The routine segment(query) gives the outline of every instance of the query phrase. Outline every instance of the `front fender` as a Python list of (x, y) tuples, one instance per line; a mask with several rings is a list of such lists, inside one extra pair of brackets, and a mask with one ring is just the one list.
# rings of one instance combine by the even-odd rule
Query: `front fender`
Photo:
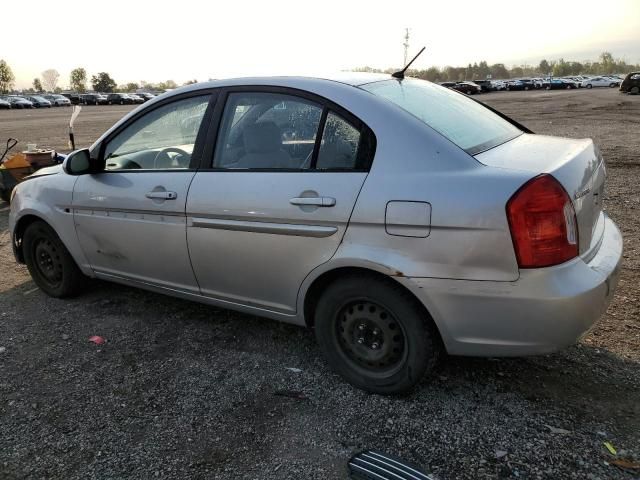
[(16, 188), (11, 207), (9, 218), (9, 230), (17, 260), (21, 258), (21, 233), (23, 222), (35, 217), (46, 222), (54, 229), (82, 272), (89, 276), (94, 276), (90, 266), (79, 244), (74, 224), (72, 204), (72, 197), (73, 187), (77, 178), (60, 173), (30, 179), (20, 184)]

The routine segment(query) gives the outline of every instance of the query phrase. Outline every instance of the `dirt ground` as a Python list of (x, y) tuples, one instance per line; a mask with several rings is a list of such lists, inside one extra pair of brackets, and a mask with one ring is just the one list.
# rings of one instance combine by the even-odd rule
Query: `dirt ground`
[[(624, 96), (609, 88), (563, 92), (500, 92), (478, 97), (539, 133), (575, 137), (592, 137), (601, 148), (609, 169), (605, 208), (620, 227), (625, 239), (624, 265), (614, 301), (593, 332), (579, 344), (555, 355), (530, 358), (502, 359), (449, 358), (410, 395), (399, 398), (379, 397), (354, 389), (328, 370), (309, 331), (267, 320), (111, 284), (92, 281), (84, 295), (70, 300), (52, 300), (36, 289), (25, 267), (14, 264), (7, 227), (8, 204), (0, 203), (0, 479), (34, 478), (77, 479), (165, 478), (346, 479), (346, 460), (359, 449), (376, 448), (421, 465), (437, 479), (640, 479), (640, 470), (623, 469), (610, 463), (616, 459), (603, 445), (609, 441), (617, 450), (617, 457), (640, 461), (640, 223), (640, 97)], [(68, 107), (41, 111), (0, 111), (0, 135), (65, 150)], [(76, 124), (77, 146), (86, 146), (130, 108), (126, 107), (85, 107)], [(103, 335), (108, 343), (99, 347), (86, 340), (92, 335)], [(297, 392), (293, 399), (282, 392)]]

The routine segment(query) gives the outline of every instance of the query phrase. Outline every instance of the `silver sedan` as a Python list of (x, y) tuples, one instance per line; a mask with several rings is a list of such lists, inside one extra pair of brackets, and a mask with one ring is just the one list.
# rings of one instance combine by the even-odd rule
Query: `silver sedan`
[(26, 263), (36, 284), (54, 298), (77, 294), (86, 275), (313, 328), (328, 363), (354, 386), (384, 394), (406, 391), (433, 369), (440, 354), (490, 356), (545, 354), (566, 347), (584, 335), (606, 309), (616, 287), (623, 243), (618, 227), (603, 213), (605, 162), (592, 141), (538, 136), (513, 120), (460, 93), (420, 80), (356, 74), (332, 79), (289, 77), (247, 78), (190, 85), (153, 99), (124, 117), (89, 148), (72, 153), (62, 166), (41, 170), (14, 190), (9, 223), (17, 260)]

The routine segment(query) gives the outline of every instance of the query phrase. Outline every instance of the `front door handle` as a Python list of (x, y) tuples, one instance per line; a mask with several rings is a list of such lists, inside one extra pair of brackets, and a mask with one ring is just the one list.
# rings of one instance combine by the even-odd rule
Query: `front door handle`
[(146, 198), (153, 199), (173, 200), (177, 198), (177, 193), (172, 191), (152, 191), (145, 194)]
[(331, 207), (336, 205), (336, 199), (332, 197), (297, 197), (289, 200), (292, 205), (305, 206)]

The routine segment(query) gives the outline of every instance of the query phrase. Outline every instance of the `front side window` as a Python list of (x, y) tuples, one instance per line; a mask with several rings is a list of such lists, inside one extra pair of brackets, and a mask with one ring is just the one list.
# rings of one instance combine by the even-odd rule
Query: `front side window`
[(209, 94), (180, 100), (164, 105), (151, 111), (129, 125), (108, 142), (105, 148), (104, 156), (106, 163), (105, 170), (140, 169), (185, 169), (189, 167), (196, 140), (210, 97)]
[(362, 85), (361, 88), (390, 101), (410, 113), (467, 152), (472, 155), (491, 148), (518, 136), (523, 132), (513, 125), (480, 104), (458, 93), (422, 80), (405, 79), (401, 80), (389, 80)]
[(255, 92), (257, 93), (231, 93), (228, 97), (222, 118), (214, 161), (214, 168), (235, 169), (309, 169), (322, 113), (322, 107), (315, 103), (299, 97), (281, 94)]

